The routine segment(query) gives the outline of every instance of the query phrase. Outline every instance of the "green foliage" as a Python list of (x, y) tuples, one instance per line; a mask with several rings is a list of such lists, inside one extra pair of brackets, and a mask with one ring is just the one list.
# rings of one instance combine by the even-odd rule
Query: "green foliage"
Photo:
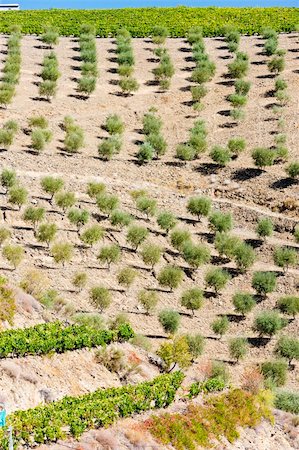
[(234, 61), (228, 64), (228, 75), (232, 78), (239, 79), (243, 77), (247, 74), (249, 66), (248, 59), (248, 57), (244, 56), (245, 55), (241, 53), (237, 53), (235, 58)]
[(57, 89), (57, 85), (56, 81), (50, 80), (46, 80), (42, 82), (41, 82), (39, 86), (39, 95), (42, 97), (47, 97), (45, 98), (49, 101), (51, 101), (51, 98), (55, 97)]
[(281, 312), (291, 315), (294, 317), (299, 313), (299, 297), (290, 295), (288, 296), (280, 297), (277, 302), (277, 305)]
[(87, 193), (90, 198), (95, 199), (100, 195), (104, 194), (106, 190), (106, 185), (105, 187), (104, 183), (96, 182), (89, 182), (87, 186)]
[(199, 221), (200, 220), (201, 216), (208, 216), (210, 212), (212, 204), (212, 202), (210, 198), (206, 197), (193, 197), (189, 199), (187, 206), (187, 210), (193, 215), (197, 216)]
[(241, 271), (239, 272), (244, 272), (250, 267), (254, 264), (256, 258), (254, 249), (248, 244), (245, 243), (245, 242), (241, 242), (235, 249), (234, 254), (234, 258), (237, 265), (237, 268)]
[(9, 196), (8, 201), (14, 205), (17, 205), (21, 210), (21, 206), (25, 204), (27, 202), (28, 194), (27, 190), (24, 188), (18, 185), (13, 185), (9, 190)]
[(82, 78), (79, 79), (78, 84), (78, 92), (85, 94), (88, 98), (89, 97), (91, 93), (95, 91), (96, 87), (96, 82), (97, 80), (95, 76), (89, 75), (83, 75)]
[(11, 235), (11, 233), (9, 229), (3, 226), (0, 226), (0, 248), (6, 240), (10, 239)]
[(108, 133), (112, 135), (115, 134), (122, 134), (124, 131), (124, 127), (125, 129), (124, 123), (120, 117), (118, 115), (114, 114), (113, 115), (109, 115), (107, 118), (104, 126)]
[(136, 79), (130, 76), (125, 76), (121, 78), (119, 82), (119, 85), (124, 95), (128, 95), (131, 94), (139, 89), (139, 85)]
[(1, 173), (1, 184), (6, 190), (6, 192), (15, 185), (16, 185), (17, 181), (17, 178), (16, 173), (14, 170), (10, 169), (3, 169)]
[(274, 162), (275, 158), (275, 153), (273, 150), (265, 148), (255, 148), (252, 153), (252, 157), (256, 166), (262, 169), (267, 166), (272, 166)]
[(112, 225), (121, 228), (130, 224), (132, 220), (132, 216), (128, 213), (124, 211), (119, 210), (115, 210), (111, 213), (110, 217), (110, 221)]
[(108, 216), (110, 216), (114, 210), (118, 208), (119, 204), (119, 200), (117, 196), (116, 196), (103, 193), (99, 195), (98, 195), (96, 199), (96, 201), (97, 205), (101, 212), (107, 215)]
[(171, 243), (174, 248), (179, 251), (183, 251), (184, 247), (185, 247), (186, 243), (191, 242), (191, 234), (188, 230), (182, 229), (174, 229), (171, 234), (170, 237)]
[(230, 150), (227, 148), (219, 146), (214, 146), (211, 151), (210, 154), (210, 156), (214, 162), (224, 167), (225, 166), (231, 161), (231, 155), (232, 157)]
[(280, 390), (275, 392), (275, 401), (274, 406), (279, 409), (295, 414), (299, 414), (299, 395), (297, 392), (287, 391), (282, 391)]
[(164, 43), (169, 33), (168, 29), (166, 27), (158, 25), (157, 25), (153, 27), (151, 35), (152, 35), (152, 39), (155, 44), (159, 44), (159, 45)]
[(242, 292), (238, 292), (233, 295), (233, 304), (237, 312), (241, 313), (243, 316), (247, 313), (248, 313), (256, 306), (256, 302), (251, 294)]
[(177, 220), (174, 214), (169, 211), (162, 211), (158, 214), (157, 218), (157, 222), (160, 227), (168, 233), (170, 230), (174, 228), (177, 222)]
[(181, 269), (175, 266), (168, 265), (163, 268), (162, 268), (157, 277), (158, 281), (161, 286), (169, 288), (171, 292), (172, 291), (178, 287), (181, 283), (183, 280), (184, 273)]
[(157, 158), (165, 154), (166, 152), (167, 147), (167, 143), (163, 136), (159, 133), (152, 133), (148, 135), (147, 134), (146, 140), (151, 146), (154, 150)]
[(86, 224), (89, 220), (90, 215), (88, 211), (86, 210), (81, 209), (77, 208), (72, 208), (74, 209), (70, 209), (67, 216), (70, 222), (77, 227), (77, 229), (78, 233), (82, 226), (86, 225)]
[(178, 364), (181, 369), (186, 368), (191, 365), (192, 356), (189, 350), (189, 346), (187, 340), (185, 336), (176, 336), (172, 342), (167, 342), (161, 345), (156, 354), (163, 360), (166, 371), (171, 371), (175, 364)]
[(45, 31), (41, 36), (41, 41), (46, 44), (51, 48), (53, 47), (51, 46), (58, 44), (59, 38), (59, 34), (55, 28), (53, 27), (48, 27), (50, 26), (46, 27)]
[(30, 206), (25, 209), (23, 216), (24, 221), (33, 223), (32, 224), (34, 229), (35, 230), (38, 223), (44, 219), (45, 215), (45, 209), (42, 207), (36, 207)]
[(156, 264), (160, 261), (161, 257), (162, 251), (161, 247), (152, 243), (151, 243), (144, 245), (144, 246), (141, 250), (141, 256), (143, 261), (146, 265), (150, 265), (152, 269), (153, 269)]
[(153, 147), (149, 142), (144, 142), (146, 143), (141, 144), (137, 153), (136, 156), (140, 163), (147, 163), (153, 159), (155, 151)]
[(246, 147), (246, 143), (245, 139), (237, 137), (235, 138), (231, 138), (228, 142), (228, 148), (232, 155), (239, 155), (244, 151)]
[(231, 230), (233, 226), (233, 222), (232, 215), (229, 213), (223, 213), (219, 211), (216, 211), (212, 212), (209, 218), (210, 223), (210, 227), (216, 232), (217, 231), (221, 233), (230, 231)]
[(157, 201), (153, 199), (146, 196), (139, 196), (136, 200), (136, 206), (138, 210), (146, 214), (148, 220), (149, 216), (154, 216), (156, 212)]
[(246, 355), (248, 348), (248, 343), (246, 338), (238, 337), (229, 340), (229, 352), (231, 357), (238, 361), (241, 359), (243, 359)]
[(64, 191), (60, 191), (60, 187), (59, 190), (55, 195), (55, 201), (58, 207), (60, 207), (63, 211), (63, 212), (75, 205), (76, 199), (75, 194), (72, 192)]
[(97, 257), (100, 262), (108, 264), (107, 265), (109, 270), (112, 263), (115, 263), (119, 261), (121, 256), (121, 251), (119, 245), (115, 244), (113, 244), (106, 246), (101, 248), (101, 249)]
[(19, 264), (20, 264), (24, 257), (24, 251), (22, 247), (18, 245), (5, 245), (2, 250), (2, 256), (12, 265), (15, 270)]
[(156, 134), (160, 132), (162, 126), (162, 122), (160, 118), (153, 113), (151, 112), (147, 112), (143, 117), (143, 133), (147, 135), (154, 133)]
[(253, 328), (261, 335), (266, 335), (271, 336), (275, 335), (278, 331), (282, 329), (285, 324), (285, 322), (276, 311), (266, 310), (268, 311), (263, 311), (257, 315), (255, 319)]
[(120, 136), (115, 134), (111, 136), (102, 140), (98, 147), (98, 153), (100, 158), (107, 161), (112, 159), (112, 157), (120, 152), (122, 145), (122, 141)]
[(285, 69), (285, 60), (283, 56), (274, 56), (267, 64), (268, 68), (271, 73), (279, 74), (281, 72)]
[(147, 238), (149, 233), (147, 228), (141, 226), (135, 225), (131, 225), (128, 230), (126, 238), (127, 242), (136, 250), (146, 239)]
[(104, 321), (101, 315), (97, 313), (76, 313), (73, 317), (72, 315), (72, 320), (78, 325), (83, 325), (97, 330), (97, 331), (106, 329), (105, 328)]
[(276, 286), (276, 274), (273, 272), (266, 272), (261, 271), (257, 272), (254, 272), (252, 279), (252, 287), (256, 290), (258, 294), (265, 296), (269, 293), (273, 292), (275, 290)]
[[(6, 286), (1, 283), (0, 288), (0, 330), (1, 328), (1, 322), (7, 322), (11, 325), (13, 325), (13, 321), (16, 310), (16, 305), (15, 298), (13, 290)], [(0, 335), (0, 343), (1, 341), (1, 333)], [(1, 348), (1, 343), (0, 346)]]
[(126, 288), (128, 288), (131, 286), (138, 274), (135, 270), (129, 267), (125, 267), (118, 272), (117, 279), (118, 283)]
[(228, 316), (221, 316), (213, 321), (211, 325), (213, 332), (221, 337), (226, 333), (229, 327), (229, 321), (227, 317)]
[(163, 310), (159, 313), (159, 321), (163, 328), (165, 332), (165, 333), (172, 334), (176, 333), (179, 327), (180, 323), (180, 314), (177, 312), (173, 310), (165, 310), (167, 309)]
[(65, 151), (69, 153), (77, 153), (84, 145), (84, 132), (82, 128), (74, 124), (72, 124), (66, 128), (66, 135), (64, 141), (64, 143)]
[(269, 382), (270, 382), (276, 386), (282, 386), (286, 383), (287, 375), (287, 364), (285, 361), (281, 360), (278, 360), (274, 361), (268, 361), (261, 364), (261, 371), (268, 383)]
[(51, 254), (51, 255), (56, 263), (62, 263), (63, 267), (64, 267), (66, 262), (68, 262), (72, 259), (74, 251), (74, 248), (72, 244), (67, 242), (64, 242), (60, 241), (62, 242), (57, 242), (53, 244), (50, 250)]
[(100, 226), (100, 225), (96, 224), (87, 228), (80, 234), (80, 238), (82, 242), (86, 245), (91, 246), (95, 245), (98, 242), (104, 237), (105, 233), (104, 229)]
[(246, 96), (248, 94), (251, 87), (251, 83), (248, 81), (243, 80), (245, 79), (237, 79), (234, 84), (236, 93), (240, 95)]
[(299, 161), (293, 161), (287, 166), (286, 171), (287, 175), (292, 178), (297, 178), (299, 175)]
[(226, 385), (229, 381), (230, 377), (229, 372), (225, 363), (217, 361), (212, 361), (211, 375), (210, 373), (211, 378), (216, 378), (222, 380)]
[(196, 382), (191, 384), (189, 389), (189, 393), (188, 395), (189, 399), (196, 397), (201, 393), (205, 393), (216, 392), (224, 390), (225, 386), (226, 386), (223, 380), (216, 378), (208, 378), (208, 379), (200, 383), (201, 382)]
[(288, 336), (281, 336), (278, 341), (275, 350), (278, 355), (284, 358), (288, 359), (288, 360), (290, 364), (293, 359), (298, 360), (299, 360), (299, 341), (297, 338), (293, 338)]
[(58, 177), (47, 176), (41, 179), (41, 186), (43, 190), (47, 193), (51, 195), (51, 197), (50, 202), (53, 199), (54, 195), (64, 187), (64, 180)]
[(200, 84), (196, 86), (191, 86), (191, 90), (192, 100), (195, 102), (200, 102), (206, 95), (208, 91), (206, 87), (202, 84)]
[(220, 268), (212, 268), (206, 273), (205, 278), (205, 279), (207, 286), (214, 288), (214, 289), (217, 295), (221, 289), (222, 290), (226, 285), (230, 279), (230, 276), (228, 272)]
[(258, 222), (256, 229), (256, 234), (257, 232), (258, 236), (265, 239), (266, 237), (270, 237), (273, 233), (273, 229), (274, 229), (272, 220), (269, 218), (261, 218)]
[(177, 158), (183, 161), (190, 161), (195, 159), (196, 157), (196, 153), (195, 148), (188, 144), (181, 144), (177, 146), (176, 151), (176, 158)]
[(90, 301), (91, 304), (101, 312), (109, 307), (111, 303), (111, 294), (109, 290), (107, 288), (99, 286), (94, 286), (90, 291), (89, 297)]
[(247, 101), (247, 96), (235, 93), (234, 94), (230, 94), (228, 97), (228, 101), (231, 103), (234, 108), (242, 107), (242, 106), (246, 105)]
[(211, 257), (209, 248), (206, 245), (202, 244), (198, 244), (196, 245), (191, 242), (187, 241), (184, 245), (183, 250), (183, 257), (186, 262), (190, 265), (192, 269), (196, 269), (202, 265), (207, 264), (210, 260)]
[(158, 303), (159, 299), (158, 294), (154, 291), (147, 290), (143, 290), (138, 293), (138, 300), (145, 310), (147, 314), (153, 313)]
[(44, 150), (44, 149), (46, 145), (50, 141), (52, 137), (52, 133), (48, 130), (37, 128), (32, 131), (31, 136), (31, 147), (38, 152)]
[(188, 344), (189, 350), (189, 351), (192, 357), (192, 361), (193, 361), (197, 358), (203, 353), (205, 342), (204, 343), (204, 338), (202, 335), (198, 334), (192, 335), (189, 334), (185, 336)]
[(131, 344), (144, 350), (150, 353), (152, 346), (150, 339), (145, 336), (140, 334), (136, 334), (131, 340)]
[(286, 270), (291, 266), (296, 266), (296, 265), (298, 261), (298, 255), (295, 249), (284, 247), (279, 247), (275, 248), (273, 256), (275, 264), (280, 267), (285, 271)]
[(215, 236), (214, 245), (220, 256), (225, 256), (230, 259), (231, 259), (235, 256), (236, 250), (240, 244), (242, 242), (241, 241), (238, 237), (221, 232), (216, 232)]
[(195, 287), (187, 290), (182, 293), (181, 300), (181, 306), (186, 308), (187, 310), (191, 310), (193, 315), (194, 315), (194, 311), (198, 310), (202, 307), (203, 303), (203, 291), (200, 289)]
[[(87, 283), (88, 277), (86, 272), (76, 272), (73, 277), (72, 280), (72, 284), (77, 288), (79, 292), (83, 290)], [(87, 323), (88, 325), (88, 322)]]

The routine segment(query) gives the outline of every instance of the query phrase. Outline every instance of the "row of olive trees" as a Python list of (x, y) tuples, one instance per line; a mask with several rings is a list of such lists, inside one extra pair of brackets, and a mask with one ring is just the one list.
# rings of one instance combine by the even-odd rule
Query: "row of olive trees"
[(0, 84), (0, 105), (6, 107), (11, 103), (15, 93), (16, 86), (19, 82), (21, 66), (21, 35), (20, 28), (14, 25), (11, 29), (11, 33), (7, 40), (7, 54), (5, 62), (2, 70), (3, 74)]
[(139, 86), (137, 80), (133, 77), (134, 71), (135, 60), (133, 50), (130, 33), (125, 29), (120, 29), (117, 34), (116, 40), (117, 50), (116, 48), (118, 68), (117, 71), (120, 76), (119, 85), (123, 94), (125, 95), (129, 95), (138, 90)]
[(31, 148), (38, 153), (42, 152), (45, 148), (47, 144), (51, 141), (53, 136), (51, 131), (49, 129), (49, 125), (47, 119), (43, 116), (34, 116), (28, 119), (28, 123), (30, 131), (31, 137)]
[(203, 108), (202, 100), (206, 95), (208, 91), (207, 86), (206, 88), (205, 83), (211, 80), (215, 74), (216, 68), (214, 62), (210, 61), (209, 57), (205, 50), (205, 46), (202, 33), (202, 27), (192, 27), (189, 31), (187, 36), (187, 40), (192, 47), (192, 58), (196, 65), (191, 75), (191, 80), (197, 84), (191, 87), (191, 92), (193, 104), (193, 108), (198, 111), (201, 111)]
[(86, 24), (81, 27), (79, 40), (80, 58), (81, 64), (80, 69), (82, 76), (78, 80), (78, 91), (88, 98), (95, 90), (98, 76), (97, 60), (96, 37), (95, 39), (96, 32), (95, 28), (91, 24)]
[(174, 66), (172, 62), (168, 51), (164, 45), (169, 32), (166, 27), (160, 26), (154, 26), (152, 33), (152, 40), (154, 44), (158, 45), (158, 47), (154, 48), (153, 53), (157, 57), (159, 62), (158, 66), (153, 69), (155, 80), (163, 91), (170, 89), (171, 79), (175, 72)]
[(152, 107), (148, 112), (144, 114), (143, 119), (143, 127), (142, 131), (145, 136), (145, 141), (140, 145), (136, 156), (140, 163), (146, 163), (154, 159), (158, 159), (166, 153), (167, 147), (167, 143), (161, 132), (163, 124), (161, 119), (156, 113), (156, 109)]
[(57, 82), (61, 74), (60, 74), (59, 70), (57, 57), (53, 50), (44, 57), (42, 65), (42, 71), (40, 75), (43, 81), (39, 85), (39, 96), (44, 97), (50, 102), (53, 97), (55, 97), (57, 90)]

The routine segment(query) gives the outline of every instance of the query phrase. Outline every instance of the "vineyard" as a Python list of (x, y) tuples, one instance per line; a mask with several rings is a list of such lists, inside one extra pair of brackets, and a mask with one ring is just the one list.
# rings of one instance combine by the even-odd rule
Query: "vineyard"
[[(163, 20), (156, 19), (160, 9), (133, 10), (129, 23), (127, 11), (35, 11), (7, 13), (0, 26), (0, 53), (0, 400), (9, 403), (8, 423), (14, 426), (14, 437), (21, 447), (79, 438), (89, 430), (113, 424), (117, 419), (173, 404), (183, 412), (175, 425), (183, 427), (196, 416), (204, 425), (209, 410), (187, 409), (181, 405), (203, 395), (228, 389), (206, 404), (218, 413), (226, 402), (234, 424), (234, 399), (238, 397), (246, 413), (255, 409), (257, 391), (273, 395), (276, 407), (298, 415), (299, 349), (299, 226), (298, 85), (299, 19), (297, 9), (242, 10), (177, 8), (164, 10)], [(166, 414), (161, 421), (145, 415), (141, 429), (166, 446), (171, 440), (173, 417)], [(190, 431), (189, 440), (208, 443), (210, 437), (200, 428)], [(257, 416), (239, 426), (253, 426), (269, 414), (260, 407)], [(233, 441), (238, 435), (234, 426), (224, 434)], [(4, 449), (8, 444), (5, 433), (0, 436)], [(173, 448), (181, 448), (185, 433)], [(227, 14), (231, 25), (223, 28)], [(233, 386), (241, 387), (244, 391), (228, 390)]]

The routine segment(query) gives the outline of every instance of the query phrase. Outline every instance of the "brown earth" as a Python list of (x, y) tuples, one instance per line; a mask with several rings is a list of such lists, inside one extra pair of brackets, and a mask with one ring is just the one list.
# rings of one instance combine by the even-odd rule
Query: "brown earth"
[[(40, 65), (46, 52), (34, 35), (22, 38), (22, 70), (16, 96), (7, 110), (0, 110), (0, 125), (9, 119), (17, 119), (22, 130), (26, 129), (28, 117), (39, 114), (48, 118), (54, 138), (43, 153), (36, 155), (30, 151), (30, 137), (20, 130), (11, 149), (0, 153), (1, 167), (15, 167), (21, 183), (30, 191), (30, 202), (47, 208), (47, 220), (55, 221), (59, 228), (59, 239), (71, 241), (76, 247), (74, 259), (63, 268), (55, 264), (47, 249), (37, 244), (31, 227), (22, 220), (22, 212), (10, 207), (4, 194), (0, 194), (0, 207), (6, 214), (6, 221), (13, 233), (12, 242), (24, 245), (26, 257), (17, 270), (11, 271), (4, 259), (0, 258), (0, 270), (13, 283), (21, 282), (29, 266), (37, 268), (50, 279), (50, 283), (76, 311), (92, 311), (88, 298), (88, 289), (100, 283), (113, 291), (113, 303), (103, 315), (108, 319), (122, 311), (127, 313), (136, 332), (151, 336), (154, 350), (165, 339), (155, 337), (163, 334), (156, 315), (146, 316), (137, 305), (137, 292), (144, 287), (158, 290), (160, 299), (158, 309), (173, 308), (183, 312), (180, 332), (200, 333), (207, 338), (203, 359), (210, 357), (227, 361), (234, 382), (238, 383), (244, 366), (271, 358), (276, 338), (261, 347), (252, 346), (244, 362), (234, 366), (229, 356), (227, 342), (231, 336), (256, 336), (251, 327), (255, 314), (266, 308), (273, 308), (280, 295), (299, 293), (299, 267), (290, 269), (285, 276), (279, 271), (277, 291), (257, 305), (244, 321), (232, 321), (227, 335), (220, 341), (213, 336), (210, 325), (218, 314), (233, 314), (232, 295), (238, 289), (252, 291), (251, 280), (253, 270), (279, 270), (273, 263), (272, 253), (275, 246), (288, 245), (298, 249), (292, 233), (298, 219), (299, 184), (286, 181), (285, 164), (277, 164), (262, 172), (255, 170), (251, 156), (252, 147), (273, 145), (277, 119), (271, 108), (275, 100), (267, 94), (273, 89), (274, 79), (269, 74), (266, 63), (268, 58), (261, 54), (263, 40), (258, 37), (242, 37), (240, 49), (249, 53), (250, 67), (248, 78), (252, 84), (245, 110), (245, 121), (233, 127), (227, 113), (229, 106), (226, 96), (234, 90), (225, 77), (230, 57), (221, 39), (205, 39), (206, 49), (217, 68), (215, 77), (208, 85), (209, 91), (204, 100), (205, 109), (198, 114), (192, 110), (189, 77), (194, 63), (190, 60), (189, 46), (182, 39), (168, 39), (166, 44), (176, 69), (169, 92), (161, 93), (153, 83), (152, 70), (157, 63), (153, 59), (151, 40), (133, 39), (136, 64), (134, 73), (141, 87), (133, 97), (119, 96), (114, 58), (115, 42), (110, 39), (97, 39), (100, 76), (95, 93), (86, 101), (77, 98), (75, 77), (78, 77), (75, 40), (62, 37), (56, 48), (61, 74), (56, 98), (50, 103), (38, 99), (38, 88)], [(154, 217), (148, 221), (135, 209), (130, 190), (144, 188), (157, 200), (159, 209), (170, 209), (192, 233), (195, 240), (208, 243), (214, 257), (214, 264), (233, 269), (233, 263), (221, 264), (207, 234), (207, 221), (193, 222), (186, 210), (187, 199), (194, 194), (207, 194), (213, 198), (214, 207), (233, 213), (235, 225), (233, 234), (252, 241), (256, 238), (254, 230), (259, 217), (271, 217), (275, 224), (275, 232), (264, 245), (256, 247), (257, 261), (247, 274), (241, 275), (232, 271), (233, 277), (219, 297), (208, 295), (203, 308), (192, 317), (182, 310), (179, 301), (182, 291), (194, 285), (204, 288), (204, 277), (207, 267), (197, 270), (193, 281), (188, 275), (187, 264), (171, 250), (170, 242), (160, 231)], [(100, 223), (108, 229), (105, 239), (92, 250), (82, 251), (76, 231), (56, 207), (50, 205), (40, 187), (40, 179), (47, 174), (59, 175), (64, 178), (67, 188), (76, 192), (77, 203), (94, 214), (90, 222), (98, 221), (96, 206), (85, 193), (87, 181), (104, 181), (108, 191), (119, 196), (122, 208), (134, 215), (139, 223), (148, 227), (150, 231), (148, 242), (158, 243), (166, 249), (162, 261), (155, 269), (155, 274), (167, 263), (174, 262), (187, 270), (182, 286), (173, 293), (160, 291), (157, 280), (144, 264), (139, 254), (130, 251), (125, 240), (125, 233), (113, 228), (105, 218)], [(247, 151), (218, 172), (207, 154), (197, 161), (181, 164), (174, 158), (176, 145), (188, 140), (188, 132), (197, 118), (203, 118), (207, 124), (209, 145), (225, 145), (230, 137), (243, 136), (247, 143)], [(94, 379), (87, 375), (84, 391), (111, 385), (113, 380), (106, 376), (102, 384), (103, 372), (92, 360), (88, 351), (56, 356), (54, 360), (30, 356), (24, 363), (28, 371), (46, 374), (42, 386), (64, 385), (63, 394), (73, 394), (73, 387), (67, 382), (74, 358), (79, 368), (73, 372), (74, 384), (78, 383), (80, 368), (90, 363), (90, 372), (95, 371)], [(280, 48), (287, 50), (284, 77), (287, 81), (290, 100), (284, 111), (290, 160), (298, 159), (298, 107), (299, 101), (298, 34), (282, 34), (279, 38)], [(163, 121), (163, 132), (168, 144), (167, 154), (160, 159), (143, 166), (136, 164), (137, 141), (142, 140), (142, 115), (155, 105)], [(110, 162), (104, 162), (97, 158), (97, 146), (106, 133), (101, 128), (107, 116), (113, 113), (119, 114), (125, 122), (124, 146), (120, 154)], [(0, 369), (0, 390), (10, 398), (10, 410), (36, 404), (31, 393), (41, 387), (40, 382), (29, 388), (21, 381), (14, 381), (9, 389), (7, 376)], [(86, 145), (80, 153), (70, 156), (63, 152), (64, 133), (59, 126), (67, 114), (71, 116), (84, 128)], [(116, 241), (123, 247), (121, 262), (109, 271), (98, 262), (96, 257), (101, 246)], [(62, 318), (61, 313), (47, 311), (43, 313), (19, 307), (14, 326), (28, 326), (47, 319)], [(120, 292), (116, 277), (120, 267), (131, 266), (139, 270), (140, 276), (126, 294)], [(71, 280), (77, 270), (86, 271), (89, 277), (87, 289), (80, 293), (74, 291)], [(288, 376), (288, 387), (298, 388), (299, 367), (298, 362)], [(298, 336), (299, 318), (289, 323), (282, 333)], [(50, 374), (56, 359), (61, 361), (57, 372)], [(0, 50), (5, 50), (6, 37), (0, 37)], [(191, 379), (194, 375), (194, 368), (187, 371)], [(25, 389), (25, 395), (17, 394), (20, 389)], [(293, 206), (288, 209), (285, 204), (286, 200)], [(70, 370), (63, 371), (64, 364)]]

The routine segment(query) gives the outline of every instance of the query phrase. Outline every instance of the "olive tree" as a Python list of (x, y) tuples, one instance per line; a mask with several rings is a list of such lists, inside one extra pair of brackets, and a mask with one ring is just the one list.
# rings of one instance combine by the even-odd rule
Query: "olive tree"
[(67, 242), (61, 242), (63, 241), (59, 242), (55, 242), (51, 247), (50, 251), (53, 258), (56, 263), (62, 263), (63, 267), (65, 266), (65, 263), (70, 261), (72, 257), (74, 252), (74, 248), (72, 244)]
[(152, 270), (156, 264), (160, 261), (162, 250), (160, 246), (150, 243), (145, 245), (144, 245), (142, 249), (141, 250), (141, 255), (143, 262), (147, 265), (151, 266)]
[(233, 226), (233, 222), (232, 215), (229, 213), (223, 213), (219, 211), (216, 211), (212, 212), (209, 218), (210, 226), (214, 231), (223, 232), (227, 232), (231, 230)]
[(30, 206), (25, 209), (23, 216), (24, 221), (32, 223), (35, 232), (37, 226), (39, 222), (43, 220), (45, 216), (45, 209), (42, 207), (36, 207)]
[(197, 217), (199, 221), (202, 216), (208, 216), (210, 212), (212, 204), (212, 202), (210, 198), (206, 197), (193, 197), (189, 199), (187, 206), (187, 210), (193, 215), (197, 216)]
[(246, 338), (241, 337), (237, 337), (229, 340), (229, 350), (230, 356), (236, 360), (237, 362), (245, 357), (248, 350), (248, 342)]
[(289, 359), (288, 360), (290, 366), (293, 359), (294, 359), (298, 361), (299, 359), (299, 339), (293, 337), (285, 336), (281, 336), (278, 341), (275, 350), (277, 354), (283, 358)]
[(22, 261), (24, 257), (24, 250), (21, 246), (17, 245), (7, 245), (3, 247), (2, 251), (2, 255), (13, 267), (15, 271), (17, 267)]
[(40, 242), (45, 242), (49, 248), (50, 243), (54, 240), (54, 239), (58, 229), (56, 224), (47, 222), (40, 225), (37, 230), (36, 235), (36, 239)]
[(157, 203), (156, 200), (150, 198), (145, 196), (139, 196), (136, 200), (136, 205), (137, 209), (145, 214), (147, 219), (150, 217), (148, 216), (154, 216), (156, 212), (156, 207)]
[(105, 193), (106, 189), (106, 187), (104, 183), (98, 182), (89, 182), (87, 186), (87, 192), (88, 196), (92, 199), (96, 199), (99, 196)]
[(117, 226), (118, 228), (122, 228), (129, 225), (132, 221), (133, 220), (131, 215), (128, 213), (127, 212), (116, 209), (114, 210), (113, 210), (109, 218), (110, 221), (113, 226)]
[(19, 209), (20, 210), (23, 204), (24, 205), (27, 201), (28, 195), (28, 191), (24, 188), (20, 186), (17, 185), (13, 185), (9, 190), (9, 197), (8, 201), (14, 205), (17, 205)]
[(162, 211), (158, 214), (157, 218), (157, 222), (161, 229), (166, 231), (166, 233), (169, 233), (170, 230), (174, 228), (177, 222), (177, 220), (174, 214), (168, 211)]
[(173, 230), (170, 236), (171, 243), (174, 248), (179, 251), (182, 251), (187, 242), (191, 242), (191, 234), (188, 230), (184, 229), (180, 229), (178, 228)]
[(68, 217), (69, 221), (77, 227), (77, 231), (79, 234), (80, 229), (88, 222), (90, 216), (88, 211), (86, 210), (82, 210), (78, 208), (70, 209), (68, 213)]
[(240, 313), (244, 316), (252, 310), (256, 304), (256, 302), (251, 294), (243, 292), (238, 292), (234, 294), (232, 299), (234, 307), (235, 307), (236, 311)]
[(256, 291), (259, 295), (265, 296), (269, 293), (273, 292), (275, 290), (276, 286), (276, 274), (273, 272), (269, 272), (257, 271), (259, 272), (254, 272), (252, 279), (252, 286)]
[(256, 166), (259, 168), (263, 169), (267, 166), (272, 166), (274, 163), (275, 157), (275, 153), (273, 150), (266, 148), (255, 148), (252, 153), (252, 157)]
[(277, 305), (281, 312), (291, 315), (295, 318), (295, 317), (299, 312), (299, 296), (289, 295), (288, 296), (284, 296), (279, 298), (277, 302)]
[(133, 269), (129, 267), (125, 267), (119, 271), (117, 277), (118, 283), (126, 288), (129, 288), (132, 284), (138, 275), (138, 273)]
[(138, 300), (141, 305), (142, 305), (146, 312), (146, 314), (150, 314), (153, 313), (158, 303), (159, 299), (158, 294), (154, 291), (147, 290), (143, 290), (138, 293)]
[(141, 226), (135, 225), (131, 225), (128, 230), (126, 238), (127, 241), (133, 248), (135, 250), (145, 241), (148, 236), (149, 232), (147, 228)]
[(214, 288), (216, 294), (218, 295), (219, 291), (223, 289), (231, 278), (228, 272), (220, 268), (212, 268), (206, 273), (205, 277), (205, 281), (207, 285), (208, 286)]
[(181, 306), (185, 307), (187, 310), (191, 310), (192, 312), (193, 317), (194, 315), (196, 310), (198, 310), (202, 307), (203, 303), (203, 294), (202, 290), (196, 287), (187, 290), (182, 293), (181, 300)]
[(72, 280), (72, 284), (73, 284), (75, 288), (77, 288), (80, 293), (86, 285), (87, 283), (88, 277), (86, 273), (87, 272), (76, 272), (73, 277)]
[(64, 187), (64, 180), (58, 177), (47, 176), (41, 179), (41, 186), (44, 191), (48, 194), (50, 195), (50, 203), (51, 203), (54, 197), (54, 195)]
[(165, 332), (172, 335), (173, 334), (177, 331), (180, 324), (180, 320), (181, 318), (179, 313), (173, 310), (162, 310), (159, 314), (159, 321), (163, 328)]
[(278, 312), (269, 310), (265, 310), (267, 311), (263, 311), (257, 315), (254, 321), (253, 329), (261, 335), (266, 335), (271, 337), (281, 330), (285, 324), (285, 321), (281, 317)]
[(80, 240), (86, 245), (91, 247), (101, 240), (102, 240), (105, 234), (105, 232), (103, 228), (99, 225), (95, 224), (85, 229), (80, 235)]
[(271, 219), (269, 218), (263, 218), (259, 220), (256, 229), (256, 233), (257, 233), (259, 237), (263, 238), (264, 240), (265, 241), (267, 237), (270, 237), (273, 233), (273, 223)]
[(62, 209), (63, 212), (72, 207), (76, 202), (76, 198), (74, 193), (73, 192), (61, 191), (59, 192), (57, 192), (55, 196), (55, 201), (58, 207)]
[(169, 288), (171, 292), (179, 286), (183, 280), (184, 273), (181, 269), (175, 266), (168, 265), (161, 269), (159, 273), (157, 278), (159, 283), (161, 286)]
[(244, 272), (250, 267), (254, 264), (256, 258), (254, 249), (248, 244), (244, 242), (242, 242), (235, 248), (234, 253), (234, 259), (238, 268), (240, 272)]
[(121, 251), (119, 245), (115, 244), (114, 244), (102, 247), (97, 257), (99, 261), (100, 261), (107, 264), (108, 270), (110, 270), (111, 264), (119, 261), (121, 256)]
[(11, 238), (11, 234), (10, 230), (3, 226), (0, 226), (0, 248), (4, 243), (4, 242)]
[(17, 178), (16, 173), (14, 170), (10, 169), (3, 169), (1, 173), (1, 184), (3, 188), (4, 186), (5, 192), (6, 194), (10, 188), (17, 184)]
[(290, 266), (296, 266), (298, 262), (298, 254), (296, 250), (294, 249), (289, 248), (285, 247), (277, 247), (274, 251), (273, 257), (276, 265), (282, 268), (283, 268), (284, 273)]
[(102, 312), (110, 306), (111, 302), (111, 295), (110, 291), (106, 288), (101, 286), (96, 286), (92, 288), (91, 289), (89, 295), (90, 303), (102, 313)]
[(98, 195), (96, 199), (96, 202), (99, 209), (102, 213), (107, 215), (109, 217), (112, 213), (119, 205), (119, 200), (117, 196), (116, 196), (103, 193), (99, 195)]
[(201, 244), (196, 245), (191, 242), (186, 242), (183, 248), (183, 257), (185, 261), (189, 264), (192, 269), (196, 269), (200, 267), (202, 265), (207, 264), (210, 260), (211, 257), (209, 248), (205, 245)]
[(222, 316), (218, 318), (217, 318), (212, 322), (211, 327), (214, 333), (218, 335), (219, 335), (220, 338), (226, 333), (229, 327), (229, 321), (227, 317), (228, 316)]

